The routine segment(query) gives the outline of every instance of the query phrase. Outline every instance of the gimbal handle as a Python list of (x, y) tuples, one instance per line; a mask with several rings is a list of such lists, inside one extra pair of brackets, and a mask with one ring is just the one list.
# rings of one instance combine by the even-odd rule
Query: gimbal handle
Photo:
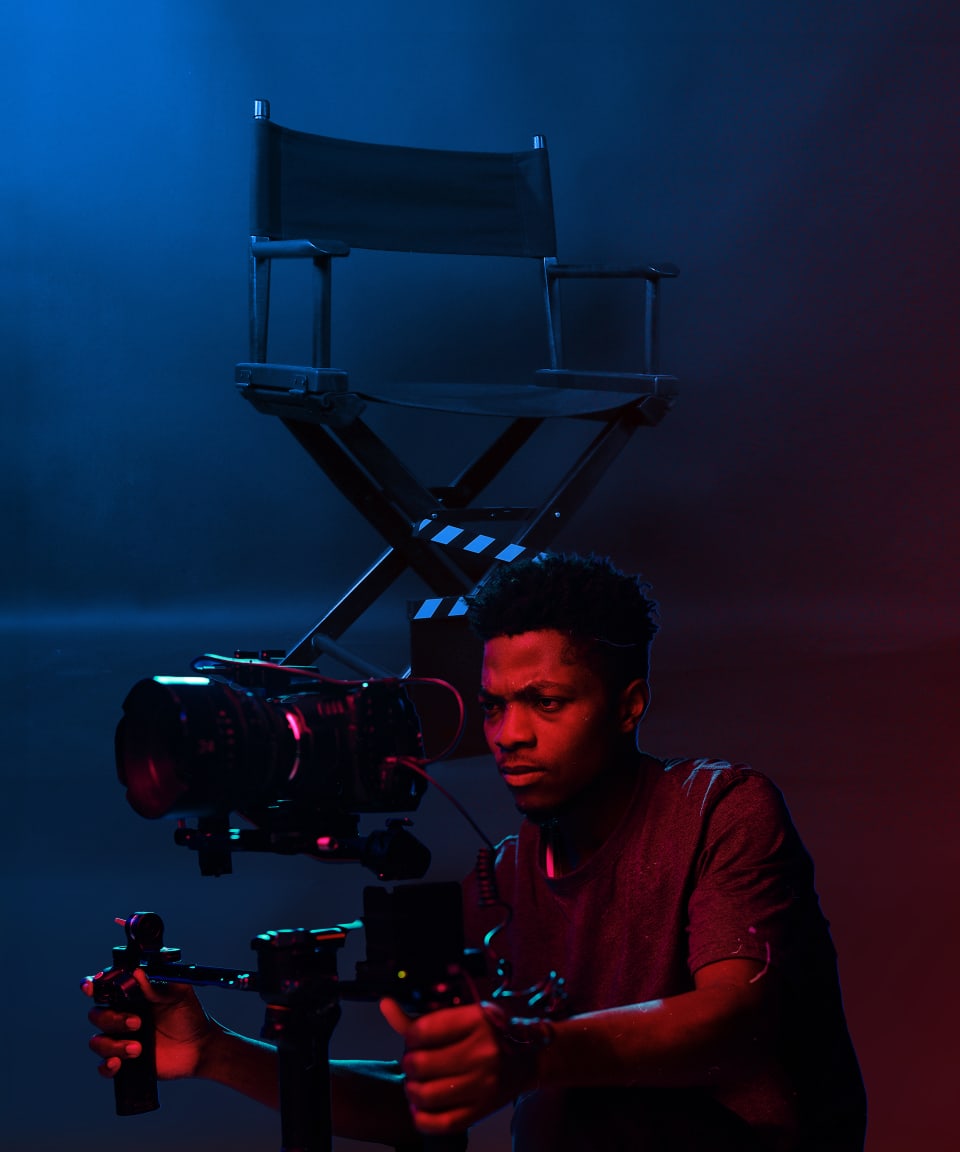
[(153, 1008), (132, 974), (144, 964), (144, 957), (148, 955), (166, 960), (179, 960), (180, 952), (174, 949), (164, 949), (162, 945), (163, 923), (154, 913), (136, 913), (123, 923), (127, 937), (127, 946), (113, 949), (114, 966), (110, 969), (99, 973), (93, 978), (93, 997), (96, 1004), (135, 1013), (141, 1021), (138, 1039), (142, 1048), (141, 1054), (136, 1060), (124, 1061), (113, 1078), (116, 1114), (124, 1116), (140, 1114), (157, 1109), (159, 1105), (157, 1082), (154, 1015)]

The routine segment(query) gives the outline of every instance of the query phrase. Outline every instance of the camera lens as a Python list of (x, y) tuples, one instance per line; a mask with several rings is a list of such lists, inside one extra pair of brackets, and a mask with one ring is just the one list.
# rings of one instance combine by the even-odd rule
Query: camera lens
[(237, 692), (205, 677), (158, 677), (138, 682), (126, 697), (115, 741), (117, 772), (131, 806), (142, 817), (217, 815), (252, 806), (270, 794), (282, 745), (289, 745), (291, 758), (294, 739), (285, 721), (251, 693)]

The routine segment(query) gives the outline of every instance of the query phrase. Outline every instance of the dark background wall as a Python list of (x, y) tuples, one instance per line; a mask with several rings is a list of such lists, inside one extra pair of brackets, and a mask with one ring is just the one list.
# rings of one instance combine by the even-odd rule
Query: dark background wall
[[(952, 960), (959, 940), (951, 880), (958, 863), (951, 730), (957, 692), (956, 382), (957, 17), (950, 3), (733, 4), (484, 0), (484, 4), (252, 2), (76, 5), (43, 0), (5, 14), (7, 164), (2, 182), (4, 386), (0, 398), (5, 834), (5, 967), (9, 1029), (3, 1146), (23, 1152), (60, 1148), (265, 1148), (279, 1143), (274, 1118), (208, 1085), (169, 1085), (160, 1114), (118, 1121), (88, 1057), (79, 976), (108, 962), (115, 915), (154, 906), (191, 961), (245, 965), (249, 937), (265, 928), (352, 918), (366, 877), (301, 861), (242, 858), (232, 879), (202, 880), (168, 829), (133, 817), (112, 777), (112, 731), (129, 684), (156, 671), (180, 672), (198, 651), (292, 644), (376, 552), (378, 543), (281, 428), (234, 397), (231, 364), (244, 357), (248, 124), (253, 97), (268, 97), (281, 124), (398, 144), (520, 149), (538, 131), (550, 142), (564, 259), (673, 260), (684, 274), (665, 288), (665, 365), (681, 377), (682, 401), (663, 425), (638, 437), (557, 544), (603, 551), (648, 575), (665, 607), (647, 746), (662, 754), (718, 754), (751, 761), (781, 783), (818, 865), (820, 896), (835, 927), (849, 1016), (872, 1098), (871, 1152), (953, 1148), (952, 1083), (958, 1016)], [(338, 274), (336, 360), (357, 378), (459, 371), (474, 378), (543, 364), (535, 273), (494, 269), (476, 287), (459, 261), (444, 262), (440, 287), (426, 283), (427, 269), (356, 255)], [(637, 345), (629, 307), (584, 293), (575, 345), (584, 359), (627, 364)], [(444, 481), (476, 431), (384, 412), (372, 419)], [(460, 875), (473, 860), (457, 818), (432, 794), (417, 819), (441, 877)], [(482, 760), (439, 769), (497, 836), (513, 821)], [(393, 667), (403, 662), (405, 586), (353, 637), (358, 648)], [(340, 1054), (391, 1050), (370, 1009), (349, 1004), (334, 1043)], [(236, 1026), (257, 1028), (260, 1004), (221, 992), (210, 1005)], [(290, 323), (277, 338), (295, 357), (303, 305), (289, 289)], [(536, 489), (554, 445), (548, 441), (520, 481)], [(497, 1147), (502, 1117), (473, 1142)]]

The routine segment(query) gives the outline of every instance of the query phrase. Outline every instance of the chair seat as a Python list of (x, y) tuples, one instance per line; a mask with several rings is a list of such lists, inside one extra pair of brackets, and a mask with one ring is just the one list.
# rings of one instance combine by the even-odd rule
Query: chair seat
[(368, 401), (399, 406), (467, 414), (525, 418), (576, 417), (612, 412), (618, 409), (642, 407), (644, 415), (665, 414), (673, 400), (672, 377), (634, 377), (633, 388), (626, 388), (626, 376), (613, 388), (589, 387), (590, 380), (600, 380), (595, 373), (578, 387), (573, 384), (561, 386), (448, 383), (397, 384), (377, 389), (358, 387), (355, 392)]
[(295, 418), (298, 409), (305, 418), (339, 424), (357, 417), (366, 402), (454, 413), (515, 418), (588, 417), (636, 407), (648, 423), (656, 423), (669, 409), (675, 396), (675, 376), (545, 369), (536, 373), (533, 385), (448, 382), (392, 383), (379, 388), (350, 388), (346, 371), (287, 365), (247, 363), (236, 365), (236, 381), (242, 393), (262, 411)]

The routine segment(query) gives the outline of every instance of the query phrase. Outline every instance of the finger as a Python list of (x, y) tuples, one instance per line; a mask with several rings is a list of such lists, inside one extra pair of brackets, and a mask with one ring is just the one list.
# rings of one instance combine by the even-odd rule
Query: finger
[(414, 1022), (413, 1018), (408, 1015), (396, 1001), (391, 998), (383, 998), (379, 1005), (382, 1015), (393, 1030), (402, 1036), (406, 1036)]
[[(169, 1000), (176, 997), (176, 993), (171, 994), (168, 989), (177, 989), (181, 995), (188, 986), (182, 985), (172, 985), (158, 986), (151, 983), (143, 969), (138, 968), (128, 974), (137, 986), (136, 991), (142, 995), (144, 999), (154, 1003)], [(97, 994), (97, 986), (96, 981), (105, 974), (101, 973), (96, 977), (84, 977), (81, 983), (81, 990), (83, 994), (91, 998), (95, 998)], [(123, 990), (123, 995), (118, 998), (113, 998), (113, 1003), (121, 1003), (124, 997), (130, 998), (132, 991), (128, 983)]]
[(172, 982), (155, 983), (150, 981), (146, 972), (143, 968), (136, 968), (132, 974), (145, 998), (151, 1003), (159, 1004), (171, 1002), (186, 998), (192, 994), (192, 989), (190, 985)]
[(124, 1011), (103, 1007), (95, 1007), (88, 1012), (88, 1021), (102, 1032), (113, 1035), (138, 1031), (142, 1025), (142, 1018), (135, 1012)]
[(468, 1108), (475, 1104), (477, 1100), (490, 1086), (470, 1075), (449, 1074), (445, 1076), (424, 1081), (408, 1078), (405, 1087), (407, 1098), (410, 1105), (420, 1111), (435, 1113), (441, 1113), (460, 1108)]
[(92, 1037), (88, 1042), (88, 1047), (104, 1061), (119, 1060), (138, 1057), (142, 1052), (142, 1046), (140, 1042), (132, 1039), (121, 1039), (99, 1034)]
[(415, 1126), (422, 1135), (449, 1135), (466, 1131), (471, 1125), (481, 1118), (474, 1110), (462, 1108), (444, 1112), (427, 1112), (411, 1108), (411, 1115)]
[[(148, 1000), (155, 1003), (182, 998), (190, 994), (191, 990), (191, 985), (175, 982), (151, 982), (145, 969), (141, 968), (134, 968), (129, 974), (137, 984), (139, 989)], [(96, 989), (95, 977), (85, 976), (81, 983), (81, 990), (86, 996), (94, 997)]]
[(438, 1010), (428, 1013), (412, 1022), (407, 1037), (408, 1047), (425, 1048), (447, 1048), (472, 1036), (487, 1032), (490, 1027), (480, 1006), (475, 1004), (466, 1006)]
[(416, 1084), (418, 1088), (426, 1088), (432, 1093), (442, 1092), (458, 1084), (470, 1084), (473, 1088), (494, 1089), (502, 1065), (500, 1052), (494, 1045), (478, 1044), (468, 1040), (442, 1049), (422, 1049), (407, 1050), (400, 1064), (408, 1085)]
[(97, 1068), (98, 1073), (105, 1078), (113, 1078), (122, 1066), (122, 1061), (116, 1057), (112, 1057), (102, 1062)]

